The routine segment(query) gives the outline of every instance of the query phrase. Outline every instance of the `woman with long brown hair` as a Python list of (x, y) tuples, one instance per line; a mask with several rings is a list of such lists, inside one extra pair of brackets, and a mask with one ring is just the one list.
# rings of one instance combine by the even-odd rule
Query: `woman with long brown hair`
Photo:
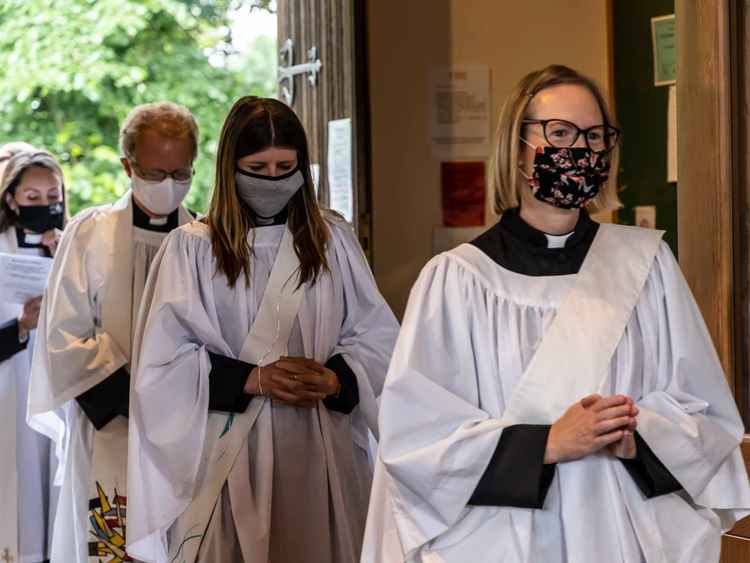
[[(50, 456), (51, 444), (48, 438), (31, 430), (26, 424), (27, 398), (31, 369), (31, 352), (36, 335), (42, 297), (21, 288), (16, 292), (4, 290), (0, 301), (0, 443), (4, 445), (0, 459), (0, 503), (5, 517), (0, 524), (0, 547), (11, 560), (39, 562), (47, 559), (51, 484)], [(65, 194), (62, 170), (52, 154), (24, 143), (11, 143), (0, 147), (0, 213), (0, 252), (4, 261), (14, 258), (18, 261), (15, 267), (41, 268), (54, 255), (65, 218)]]
[(145, 561), (160, 561), (178, 556), (185, 561), (350, 563), (359, 559), (370, 483), (369, 446), (377, 421), (377, 402), (397, 330), (396, 320), (382, 298), (351, 227), (336, 214), (319, 209), (310, 173), (310, 164), (305, 131), (293, 111), (277, 100), (246, 97), (235, 103), (224, 124), (218, 149), (215, 187), (208, 216), (172, 233), (155, 261), (140, 318), (132, 397), (129, 472), (129, 554)]

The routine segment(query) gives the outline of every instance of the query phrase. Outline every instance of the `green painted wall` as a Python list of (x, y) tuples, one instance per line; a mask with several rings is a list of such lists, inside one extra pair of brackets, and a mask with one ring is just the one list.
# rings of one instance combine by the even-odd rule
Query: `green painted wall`
[(625, 224), (634, 224), (634, 206), (656, 205), (657, 228), (666, 230), (665, 238), (676, 255), (677, 249), (677, 184), (667, 182), (667, 116), (668, 86), (655, 87), (653, 81), (653, 55), (651, 41), (651, 17), (674, 14), (674, 0), (613, 0), (614, 77), (616, 112), (623, 130), (619, 182), (625, 189), (620, 195), (625, 207), (619, 211), (619, 220)]

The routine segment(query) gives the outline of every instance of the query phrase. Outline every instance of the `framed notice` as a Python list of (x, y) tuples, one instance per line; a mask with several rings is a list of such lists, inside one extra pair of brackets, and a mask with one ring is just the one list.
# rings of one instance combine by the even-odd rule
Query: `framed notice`
[(654, 78), (655, 86), (662, 86), (671, 85), (676, 83), (676, 65), (677, 61), (676, 48), (676, 37), (675, 14), (657, 17), (651, 19), (652, 37), (652, 44), (654, 59)]

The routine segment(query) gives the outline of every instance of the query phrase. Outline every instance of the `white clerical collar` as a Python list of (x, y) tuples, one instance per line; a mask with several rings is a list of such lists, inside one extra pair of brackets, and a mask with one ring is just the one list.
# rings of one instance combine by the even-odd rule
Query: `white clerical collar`
[(563, 235), (552, 235), (545, 233), (548, 243), (548, 249), (555, 249), (564, 248), (568, 239), (575, 233), (571, 232)]
[(170, 216), (165, 216), (161, 217), (149, 217), (149, 224), (153, 226), (163, 226), (167, 224), (169, 217)]
[(43, 234), (33, 233), (24, 233), (24, 243), (31, 245), (38, 245), (42, 243), (43, 238)]

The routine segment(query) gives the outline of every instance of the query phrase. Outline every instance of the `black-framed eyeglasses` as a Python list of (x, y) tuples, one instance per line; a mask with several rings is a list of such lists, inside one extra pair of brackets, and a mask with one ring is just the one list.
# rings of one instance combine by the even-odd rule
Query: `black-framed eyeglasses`
[(130, 160), (131, 165), (138, 176), (144, 180), (151, 182), (160, 182), (170, 177), (179, 182), (184, 182), (190, 180), (194, 174), (194, 168), (191, 167), (179, 169), (169, 172), (159, 169), (144, 169), (139, 166), (135, 160)]
[(562, 119), (552, 119), (540, 120), (524, 119), (522, 124), (538, 124), (542, 126), (544, 138), (549, 145), (559, 148), (568, 148), (574, 146), (580, 135), (584, 136), (585, 143), (592, 151), (610, 151), (615, 147), (622, 132), (618, 128), (604, 124), (582, 129), (573, 123)]

